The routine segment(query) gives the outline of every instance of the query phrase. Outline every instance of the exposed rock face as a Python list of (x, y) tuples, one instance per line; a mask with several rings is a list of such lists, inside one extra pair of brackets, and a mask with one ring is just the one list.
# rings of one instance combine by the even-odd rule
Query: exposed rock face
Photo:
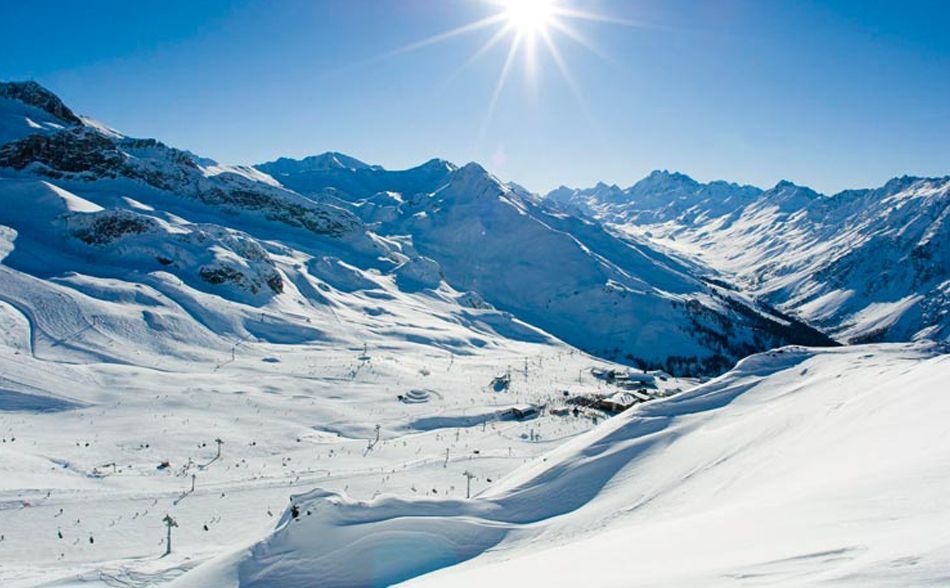
[(87, 213), (71, 213), (62, 217), (67, 233), (87, 246), (95, 248), (96, 255), (104, 259), (119, 260), (132, 264), (144, 271), (161, 270), (173, 272), (185, 281), (195, 282), (195, 277), (212, 286), (230, 286), (241, 292), (263, 297), (284, 292), (284, 281), (274, 261), (258, 240), (245, 233), (216, 225), (181, 223), (172, 227), (154, 217), (128, 210), (114, 209)]
[(0, 98), (14, 99), (41, 109), (47, 112), (69, 124), (82, 125), (82, 120), (77, 116), (53, 93), (34, 81), (24, 82), (0, 82)]
[(63, 178), (85, 181), (125, 178), (141, 181), (153, 187), (196, 199), (208, 204), (230, 208), (235, 212), (256, 211), (271, 220), (306, 229), (314, 233), (339, 236), (361, 229), (362, 223), (352, 214), (338, 207), (313, 201), (285, 189), (226, 174), (208, 176), (189, 153), (166, 146), (157, 140), (107, 136), (96, 128), (74, 127), (49, 135), (34, 135), (0, 146), (0, 166), (21, 170), (29, 166), (31, 171), (52, 178)]
[(91, 219), (86, 222), (76, 223), (79, 225), (73, 231), (74, 236), (89, 245), (105, 245), (113, 242), (125, 236), (142, 234), (148, 232), (155, 232), (159, 230), (159, 225), (154, 219), (128, 211), (118, 210), (84, 215), (78, 218)]
[(43, 166), (39, 171), (51, 177), (60, 177), (65, 173), (90, 174), (96, 177), (115, 177), (117, 171), (123, 162), (122, 154), (110, 139), (91, 129), (80, 127), (67, 129), (51, 135), (33, 135), (0, 147), (0, 167), (8, 167), (20, 170), (31, 164), (38, 164)]

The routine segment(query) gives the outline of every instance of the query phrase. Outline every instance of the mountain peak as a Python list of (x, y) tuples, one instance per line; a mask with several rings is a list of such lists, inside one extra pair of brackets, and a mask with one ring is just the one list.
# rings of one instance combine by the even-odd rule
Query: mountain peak
[(646, 189), (655, 190), (660, 187), (672, 187), (697, 186), (699, 183), (687, 175), (679, 172), (671, 172), (667, 170), (654, 170), (646, 177), (642, 179), (629, 189), (632, 190), (641, 190)]
[(454, 171), (458, 169), (454, 164), (446, 160), (439, 158), (433, 158), (418, 167), (419, 169), (434, 170)]
[(491, 174), (482, 166), (476, 162), (469, 162), (457, 170), (463, 175), (468, 176), (476, 176), (480, 175), (482, 176), (491, 177)]
[(67, 123), (78, 125), (83, 125), (82, 120), (69, 109), (58, 96), (35, 81), (30, 80), (21, 82), (0, 82), (0, 97), (19, 101), (42, 110)]
[(372, 166), (346, 154), (331, 151), (316, 155), (308, 156), (298, 160), (293, 158), (281, 157), (276, 160), (257, 165), (256, 167), (267, 173), (274, 175), (307, 172), (341, 170), (382, 169), (377, 166)]
[(598, 181), (596, 185), (595, 184), (595, 189), (599, 191), (612, 191), (621, 190), (617, 184), (608, 184), (602, 181)]
[(449, 184), (456, 196), (473, 197), (478, 197), (483, 194), (490, 192), (504, 193), (511, 190), (476, 162), (470, 162), (454, 171), (451, 175)]
[(652, 171), (648, 176), (648, 178), (659, 179), (666, 179), (680, 181), (696, 182), (690, 176), (676, 171), (671, 172), (665, 169), (661, 170), (657, 169)]
[(793, 182), (785, 179), (781, 179), (774, 187), (773, 190), (782, 190), (804, 188), (801, 186), (799, 186)]

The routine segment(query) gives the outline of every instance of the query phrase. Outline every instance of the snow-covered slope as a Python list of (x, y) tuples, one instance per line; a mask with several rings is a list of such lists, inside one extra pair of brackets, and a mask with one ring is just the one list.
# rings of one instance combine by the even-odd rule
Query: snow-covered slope
[(950, 574), (950, 513), (942, 507), (950, 476), (939, 464), (950, 449), (945, 429), (950, 403), (942, 388), (950, 363), (931, 346), (883, 345), (824, 350), (791, 347), (747, 358), (729, 373), (679, 396), (638, 407), (520, 468), (470, 500), (378, 498), (360, 502), (323, 489), (296, 496), (276, 526), (264, 539), (186, 574), (173, 586), (353, 586), (386, 585), (403, 581), (412, 586), (577, 585), (618, 586), (776, 584), (924, 585), (944, 583)]
[(70, 126), (83, 125), (82, 120), (78, 117), (56, 96), (35, 82), (25, 82), (21, 83), (0, 83), (0, 144), (5, 143), (35, 134), (50, 134)]
[[(45, 582), (162, 583), (206, 558), (258, 537), (285, 505), (287, 495), (321, 485), (367, 499), (380, 490), (405, 495), (464, 496), (462, 472), (472, 467), (495, 479), (560, 441), (591, 429), (604, 415), (584, 411), (569, 419), (547, 415), (521, 422), (504, 413), (515, 404), (564, 402), (563, 390), (593, 395), (605, 386), (588, 369), (618, 367), (575, 350), (544, 331), (488, 304), (479, 294), (446, 285), (436, 262), (417, 255), (410, 240), (380, 236), (348, 209), (290, 191), (257, 169), (222, 165), (150, 140), (128, 138), (86, 118), (0, 145), (0, 497), (0, 586), (34, 586)], [(166, 513), (178, 519), (171, 557), (163, 559)], [(670, 392), (689, 383), (669, 377), (661, 383)], [(507, 379), (501, 391), (490, 384), (499, 376)]]
[(650, 224), (674, 220), (681, 224), (690, 224), (700, 222), (704, 219), (730, 213), (753, 201), (763, 192), (758, 188), (719, 181), (703, 184), (683, 174), (657, 170), (627, 189), (601, 183), (592, 188), (579, 190), (562, 186), (545, 196), (548, 203), (557, 208), (574, 212), (586, 217), (591, 217), (612, 222), (631, 222), (639, 224)]
[(950, 227), (947, 220), (950, 197), (950, 178), (896, 178), (879, 189), (846, 191), (830, 197), (784, 181), (767, 191), (721, 182), (702, 184), (680, 174), (656, 172), (627, 190), (602, 185), (588, 190), (558, 189), (545, 199), (551, 206), (603, 222), (684, 255), (721, 273), (720, 277), (737, 284), (748, 293), (802, 319), (843, 341), (911, 340), (919, 337), (950, 338)]

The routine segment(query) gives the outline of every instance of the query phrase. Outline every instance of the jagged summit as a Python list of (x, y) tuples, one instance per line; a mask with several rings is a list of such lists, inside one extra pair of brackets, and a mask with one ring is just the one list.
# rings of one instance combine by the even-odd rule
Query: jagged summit
[(276, 178), (286, 187), (306, 195), (317, 195), (330, 191), (345, 199), (367, 198), (379, 192), (392, 191), (411, 194), (432, 192), (441, 186), (457, 168), (451, 163), (442, 159), (432, 159), (418, 166), (404, 170), (389, 170), (377, 165), (371, 165), (347, 156), (332, 152), (299, 160), (282, 158), (275, 161), (256, 165), (255, 168)]
[(645, 181), (652, 182), (671, 182), (679, 184), (698, 184), (698, 182), (686, 174), (677, 171), (671, 172), (665, 169), (661, 170), (658, 169), (653, 171), (645, 178), (641, 182)]
[(801, 190), (811, 192), (816, 194), (818, 193), (814, 191), (807, 187), (799, 185), (791, 181), (786, 179), (782, 179), (777, 182), (775, 186), (771, 189), (772, 191), (789, 190)]
[(317, 155), (309, 156), (302, 159), (297, 159), (282, 157), (274, 161), (268, 162), (254, 166), (261, 170), (275, 176), (306, 172), (338, 170), (349, 170), (372, 169), (382, 170), (381, 166), (374, 166), (367, 164), (356, 158), (337, 152), (328, 152)]
[(441, 170), (453, 171), (458, 168), (456, 165), (444, 159), (438, 158), (433, 158), (414, 169)]
[(950, 330), (946, 285), (950, 272), (950, 260), (942, 248), (948, 239), (947, 204), (950, 193), (950, 177), (930, 178), (903, 176), (891, 179), (881, 188), (848, 190), (829, 196), (784, 179), (768, 190), (720, 182), (699, 184), (666, 172), (654, 172), (619, 197), (598, 187), (582, 190), (558, 189), (547, 196), (548, 205), (588, 218), (622, 227), (628, 232), (656, 239), (739, 283), (751, 293), (834, 334), (841, 341), (909, 340), (920, 337), (948, 337)]
[(83, 124), (82, 120), (69, 109), (58, 96), (35, 81), (24, 81), (22, 82), (0, 82), (0, 98), (12, 99), (37, 108), (54, 116), (67, 124), (79, 125)]

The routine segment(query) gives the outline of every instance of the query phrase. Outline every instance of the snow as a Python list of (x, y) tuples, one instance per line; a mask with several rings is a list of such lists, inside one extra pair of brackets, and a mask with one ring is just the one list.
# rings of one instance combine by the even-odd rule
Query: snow
[(881, 345), (829, 350), (786, 348), (744, 360), (730, 373), (673, 398), (642, 405), (524, 465), (469, 500), (434, 498), (406, 500), (387, 495), (360, 501), (335, 492), (316, 490), (291, 498), (300, 511), (296, 520), (288, 510), (263, 540), (219, 558), (182, 577), (173, 586), (306, 586), (319, 577), (321, 586), (384, 585), (404, 581), (413, 586), (473, 586), (522, 584), (566, 586), (595, 582), (598, 586), (721, 585), (750, 580), (791, 586), (817, 582), (838, 584), (941, 583), (950, 571), (950, 516), (940, 505), (950, 479), (944, 470), (933, 467), (950, 448), (944, 430), (950, 407), (941, 388), (950, 363), (931, 346)]
[(0, 97), (0, 145), (12, 141), (20, 139), (32, 134), (41, 133), (53, 133), (63, 128), (65, 123), (53, 115), (33, 106), (28, 105), (16, 100)]
[[(707, 365), (721, 356), (735, 360), (757, 345), (780, 344), (806, 336), (781, 319), (725, 291), (711, 288), (692, 275), (691, 267), (651, 249), (647, 244), (619, 238), (596, 225), (549, 212), (531, 199), (524, 199), (474, 162), (449, 173), (445, 184), (431, 193), (398, 198), (351, 199), (352, 211), (378, 234), (402, 240), (415, 253), (437, 264), (443, 280), (457, 290), (478, 292), (486, 302), (587, 351), (630, 363), (641, 363), (687, 374), (722, 371)], [(725, 335), (714, 342), (698, 333), (704, 329)], [(778, 337), (758, 325), (758, 320), (777, 327)], [(429, 288), (435, 284), (436, 266), (432, 266)]]
[[(434, 303), (413, 310), (410, 300), (389, 302), (386, 307), (392, 315), (348, 328), (370, 338), (367, 352), (354, 343), (273, 344), (256, 337), (233, 343), (204, 335), (196, 346), (153, 351), (154, 341), (123, 340), (121, 351), (97, 342), (104, 334), (116, 343), (105, 319), (77, 335), (79, 325), (53, 329), (39, 299), (15, 301), (28, 315), (5, 303), (2, 316), (12, 326), (0, 352), (3, 386), (39, 398), (67, 398), (80, 406), (58, 411), (0, 411), (0, 465), (4, 472), (1, 556), (6, 563), (0, 575), (2, 585), (27, 585), (122, 567), (138, 578), (198, 561), (259, 536), (277, 519), (291, 494), (302, 493), (317, 485), (366, 500), (379, 491), (405, 496), (463, 496), (463, 469), (479, 472), (478, 489), (532, 457), (594, 426), (592, 419), (545, 416), (527, 423), (478, 417), (499, 412), (517, 402), (553, 402), (565, 387), (578, 393), (598, 390), (604, 385), (583, 373), (591, 365), (605, 365), (552, 341), (520, 344), (429, 317), (452, 310)], [(167, 511), (179, 521), (173, 559), (158, 560), (164, 535), (161, 518)], [(186, 320), (166, 305), (145, 305), (169, 330)], [(515, 371), (509, 393), (488, 391), (489, 381), (510, 365)], [(477, 352), (454, 346), (442, 351), (437, 344), (448, 339), (483, 339)], [(124, 362), (83, 360), (83, 349), (92, 344), (104, 354), (124, 357)], [(115, 300), (108, 306), (128, 309), (129, 319), (146, 300), (119, 297), (110, 289)], [(396, 395), (425, 389), (429, 402), (405, 404)], [(223, 438), (223, 459), (203, 469), (188, 463), (205, 464), (214, 457), (213, 439)], [(197, 490), (180, 501), (193, 473), (197, 475)], [(380, 442), (367, 451), (376, 424), (381, 425)], [(169, 347), (176, 344), (154, 331), (146, 335)], [(347, 320), (359, 320), (357, 313), (340, 308)], [(162, 472), (155, 467), (167, 458), (172, 467)], [(414, 338), (405, 325), (418, 323)], [(335, 337), (348, 336), (340, 323)]]
[[(950, 484), (939, 464), (946, 453), (946, 350), (928, 342), (826, 349), (790, 347), (746, 358), (731, 371), (704, 384), (682, 373), (719, 374), (748, 353), (800, 339), (828, 341), (754, 298), (774, 294), (816, 323), (858, 317), (843, 337), (873, 338), (878, 330), (940, 337), (946, 295), (943, 185), (933, 180), (897, 179), (881, 193), (852, 195), (834, 214), (848, 217), (877, 197), (892, 211), (884, 231), (815, 244), (798, 201), (819, 199), (786, 182), (776, 202), (761, 204), (758, 190), (719, 182), (703, 186), (680, 174), (656, 172), (632, 192), (670, 203), (650, 213), (652, 237), (634, 223), (607, 226), (562, 213), (516, 185), (504, 184), (481, 167), (434, 160), (410, 170), (391, 171), (336, 153), (251, 167), (226, 165), (147, 139), (129, 138), (68, 108), (36, 83), (0, 85), (0, 303), (0, 585), (352, 586), (361, 585), (582, 584), (595, 569), (604, 585), (715, 584), (739, 581), (888, 583), (903, 580), (938, 583), (947, 577), (947, 514), (938, 505)], [(824, 268), (797, 262), (830, 252), (860, 278), (886, 260), (893, 279), (868, 298), (859, 279), (813, 281)], [(619, 222), (632, 211), (629, 191), (603, 185), (584, 203)], [(642, 401), (615, 417), (568, 401), (590, 396)], [(611, 371), (657, 386), (644, 398), (596, 375)], [(760, 282), (736, 268), (771, 258), (790, 260), (788, 267), (761, 266)], [(675, 376), (612, 363), (607, 358), (677, 367)], [(737, 256), (722, 248), (719, 231), (744, 246)], [(167, 557), (165, 515), (178, 522)], [(907, 292), (914, 279), (934, 292)], [(769, 237), (778, 226), (791, 227), (781, 240)], [(722, 276), (742, 281), (740, 292)]]

